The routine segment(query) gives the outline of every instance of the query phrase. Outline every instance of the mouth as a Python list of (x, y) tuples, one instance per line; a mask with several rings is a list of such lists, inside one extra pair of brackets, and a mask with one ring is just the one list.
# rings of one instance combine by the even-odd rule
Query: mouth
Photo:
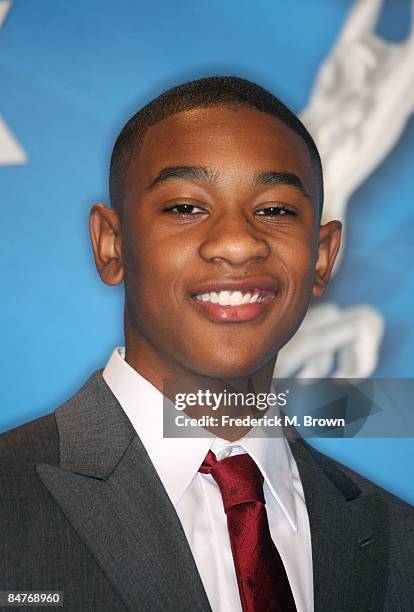
[(276, 298), (277, 290), (274, 282), (256, 283), (251, 280), (244, 280), (242, 281), (233, 281), (226, 284), (222, 283), (215, 287), (211, 285), (198, 288), (196, 292), (192, 292), (190, 296), (193, 303), (207, 318), (215, 322), (241, 322), (252, 321), (263, 315), (268, 308), (269, 304)]

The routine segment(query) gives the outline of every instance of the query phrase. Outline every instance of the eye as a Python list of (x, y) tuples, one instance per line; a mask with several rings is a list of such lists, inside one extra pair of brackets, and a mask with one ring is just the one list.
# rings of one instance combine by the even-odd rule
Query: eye
[(163, 211), (184, 216), (189, 216), (207, 212), (206, 210), (194, 204), (184, 203), (177, 203), (173, 205), (163, 209)]
[(297, 212), (291, 209), (286, 206), (275, 205), (273, 206), (269, 206), (265, 208), (257, 210), (255, 214), (259, 216), (273, 217), (278, 216), (297, 216)]

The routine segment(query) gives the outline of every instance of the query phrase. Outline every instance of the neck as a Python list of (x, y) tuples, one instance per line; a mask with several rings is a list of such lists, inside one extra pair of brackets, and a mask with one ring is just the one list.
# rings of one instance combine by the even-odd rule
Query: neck
[[(183, 411), (192, 418), (209, 417), (215, 417), (214, 425), (205, 424), (204, 428), (219, 437), (231, 441), (238, 440), (249, 432), (252, 426), (246, 425), (239, 425), (233, 421), (223, 420), (223, 417), (228, 416), (232, 418), (255, 417), (263, 415), (267, 410), (259, 409), (249, 400), (253, 397), (270, 391), (276, 356), (252, 371), (242, 375), (229, 377), (207, 376), (201, 372), (197, 372), (159, 353), (156, 349), (140, 339), (139, 341), (126, 331), (125, 336), (125, 359), (128, 364), (152, 384), (175, 404), (177, 395), (188, 398), (189, 393), (197, 398), (195, 403), (187, 404)], [(237, 394), (237, 404), (228, 405), (229, 394)]]

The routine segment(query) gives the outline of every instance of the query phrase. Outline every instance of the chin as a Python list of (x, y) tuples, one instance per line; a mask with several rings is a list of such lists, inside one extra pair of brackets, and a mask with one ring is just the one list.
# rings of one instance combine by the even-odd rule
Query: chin
[(216, 354), (207, 359), (208, 355), (205, 355), (201, 363), (199, 358), (193, 361), (191, 369), (199, 375), (214, 378), (242, 378), (253, 374), (265, 364), (270, 359), (265, 359), (262, 355), (257, 357), (257, 359), (252, 359), (252, 355), (246, 356), (244, 360), (239, 355), (230, 357), (222, 354)]

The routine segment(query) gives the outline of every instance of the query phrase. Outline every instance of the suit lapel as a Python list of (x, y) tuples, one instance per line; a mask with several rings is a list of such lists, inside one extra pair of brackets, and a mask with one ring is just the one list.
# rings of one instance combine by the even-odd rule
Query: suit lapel
[(37, 464), (36, 470), (40, 478), (90, 551), (98, 564), (128, 609), (166, 610), (171, 609), (209, 611), (210, 607), (178, 516), (143, 446), (122, 409), (102, 378), (102, 371), (97, 371), (75, 397), (55, 412), (59, 432), (61, 457), (59, 467), (46, 464)]
[(290, 440), (290, 445), (297, 464), (304, 491), (310, 526), (312, 546), (315, 612), (335, 612), (359, 610), (379, 610), (383, 608), (388, 572), (387, 566), (388, 544), (388, 520), (386, 508), (380, 496), (374, 493), (362, 495), (358, 486), (333, 462), (313, 449), (301, 439)]

